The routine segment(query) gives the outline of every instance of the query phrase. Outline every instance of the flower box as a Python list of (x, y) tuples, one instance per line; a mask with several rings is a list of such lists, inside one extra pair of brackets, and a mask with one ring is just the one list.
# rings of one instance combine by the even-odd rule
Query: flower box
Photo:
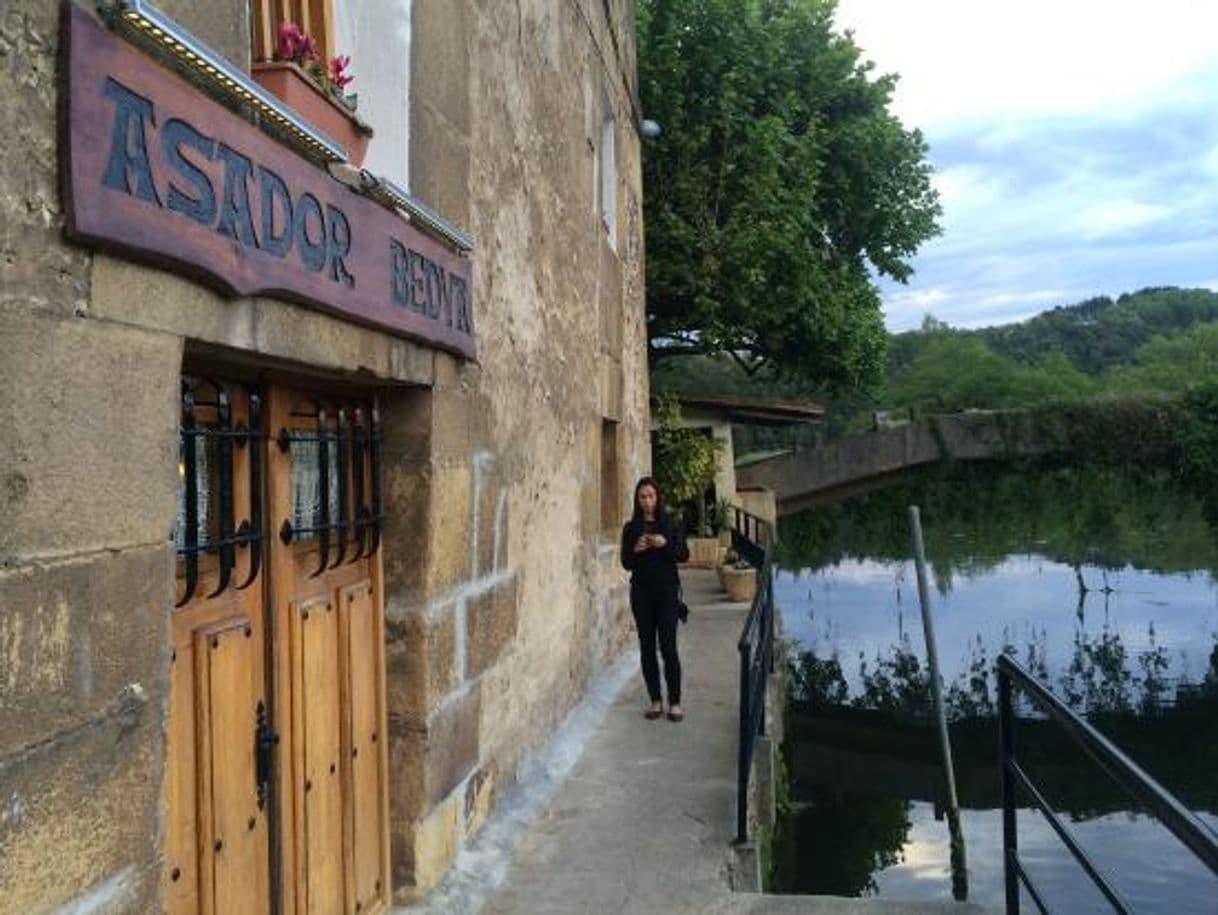
[(252, 64), (252, 77), (262, 87), (280, 99), (310, 124), (326, 134), (346, 150), (348, 160), (357, 167), (362, 165), (373, 130), (344, 105), (330, 96), (296, 64), (288, 61), (271, 61)]

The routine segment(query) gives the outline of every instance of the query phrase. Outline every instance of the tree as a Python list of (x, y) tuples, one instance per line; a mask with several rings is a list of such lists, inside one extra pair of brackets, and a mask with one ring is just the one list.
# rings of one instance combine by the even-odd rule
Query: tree
[(647, 313), (650, 353), (654, 362), (677, 354), (728, 353), (749, 371), (812, 381), (831, 389), (874, 383), (881, 373), (886, 336), (873, 272), (903, 281), (912, 273), (907, 259), (937, 231), (938, 206), (921, 133), (906, 130), (888, 110), (896, 76), (874, 76), (850, 37), (833, 32), (834, 0), (639, 0), (640, 95), (645, 112), (663, 125), (663, 134), (646, 148), (644, 159), (645, 212), (648, 240)]

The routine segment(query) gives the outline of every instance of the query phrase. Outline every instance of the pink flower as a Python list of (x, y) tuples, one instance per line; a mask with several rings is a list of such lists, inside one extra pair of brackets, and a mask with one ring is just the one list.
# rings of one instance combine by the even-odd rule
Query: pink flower
[(299, 46), (299, 59), (305, 61), (310, 61), (315, 60), (317, 56), (316, 47), (314, 40), (311, 36), (302, 34)]
[(346, 73), (346, 69), (350, 64), (351, 59), (349, 55), (340, 55), (330, 58), (329, 63), (329, 76), (340, 92), (353, 81), (353, 77)]
[(293, 61), (297, 59), (305, 36), (294, 22), (283, 21), (278, 28), (278, 53), (283, 60)]

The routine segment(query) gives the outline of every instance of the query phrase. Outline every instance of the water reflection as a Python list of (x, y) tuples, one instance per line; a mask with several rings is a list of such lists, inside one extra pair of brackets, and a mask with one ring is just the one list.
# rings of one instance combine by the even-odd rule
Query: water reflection
[[(919, 899), (950, 899), (947, 827), (933, 818), (943, 782), (932, 732), (927, 726), (929, 693), (904, 509), (920, 504), (936, 590), (935, 613), (969, 853), (971, 900), (1000, 906), (1002, 890), (993, 661), (1000, 651), (1009, 650), (1210, 824), (1218, 823), (1218, 536), (1193, 501), (1162, 479), (1129, 479), (1113, 472), (1054, 472), (1038, 475), (969, 470), (782, 522), (783, 566), (775, 584), (786, 635), (796, 640), (786, 748), (790, 790), (774, 846), (776, 890)], [(1117, 873), (1132, 902), (1151, 910), (1218, 912), (1218, 882), (1157, 823), (1131, 811), (1125, 798), (1054, 727), (1031, 719), (1019, 725), (1020, 757), (1055, 808), (1075, 820), (1078, 837), (1106, 871)], [(1039, 815), (1021, 814), (1021, 845), (1039, 880), (1064, 911), (1091, 911), (1093, 891)]]

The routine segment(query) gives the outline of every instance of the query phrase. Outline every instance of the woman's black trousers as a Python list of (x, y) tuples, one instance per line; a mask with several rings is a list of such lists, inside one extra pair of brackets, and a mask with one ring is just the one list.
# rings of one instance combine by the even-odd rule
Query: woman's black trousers
[(677, 647), (677, 595), (666, 590), (631, 588), (631, 607), (638, 633), (642, 670), (651, 702), (661, 702), (660, 674), (657, 659), (657, 642), (663, 661), (665, 683), (670, 706), (681, 702), (681, 668)]

